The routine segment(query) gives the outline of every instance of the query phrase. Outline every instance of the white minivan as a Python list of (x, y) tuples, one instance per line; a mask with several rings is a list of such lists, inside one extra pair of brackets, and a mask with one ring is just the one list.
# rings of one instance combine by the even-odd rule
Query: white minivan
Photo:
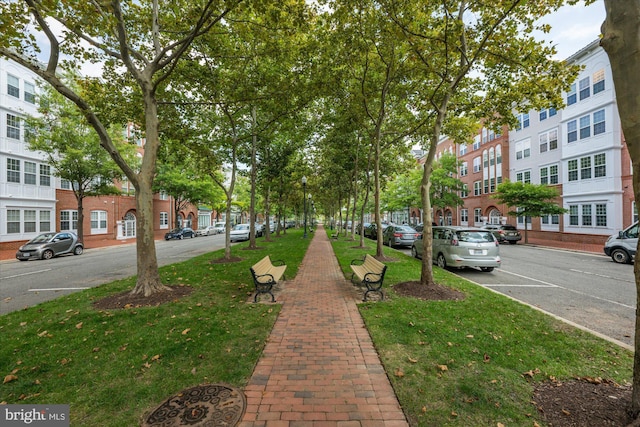
[(638, 235), (639, 223), (637, 222), (616, 234), (610, 236), (605, 243), (604, 248), (604, 253), (612, 258), (613, 261), (617, 263), (631, 263), (635, 255), (638, 242)]

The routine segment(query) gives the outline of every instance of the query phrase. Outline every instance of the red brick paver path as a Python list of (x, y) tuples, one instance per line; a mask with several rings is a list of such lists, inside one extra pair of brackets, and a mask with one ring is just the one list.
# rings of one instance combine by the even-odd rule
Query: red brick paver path
[(345, 427), (408, 426), (406, 420), (355, 304), (363, 297), (343, 276), (325, 231), (318, 226), (295, 279), (287, 282), (285, 288), (277, 298), (283, 305), (265, 349), (245, 390), (247, 397), (247, 409), (240, 426), (245, 427), (256, 426), (260, 427), (335, 426)]

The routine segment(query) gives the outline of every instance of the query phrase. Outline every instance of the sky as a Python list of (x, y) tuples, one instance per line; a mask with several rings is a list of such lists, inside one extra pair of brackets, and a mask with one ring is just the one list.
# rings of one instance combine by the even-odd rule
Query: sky
[(555, 13), (547, 16), (541, 21), (552, 25), (551, 33), (545, 34), (541, 34), (541, 38), (548, 41), (552, 41), (555, 45), (558, 52), (554, 59), (563, 60), (575, 53), (586, 46), (591, 42), (599, 38), (601, 25), (605, 18), (605, 14), (604, 0), (598, 0), (587, 7), (581, 2), (574, 6), (564, 6)]

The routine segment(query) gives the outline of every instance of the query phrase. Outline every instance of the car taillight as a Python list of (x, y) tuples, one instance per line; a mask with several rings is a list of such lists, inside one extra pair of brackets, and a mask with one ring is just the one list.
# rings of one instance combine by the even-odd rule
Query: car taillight
[(498, 246), (499, 246), (499, 243), (496, 239), (495, 241), (495, 245)]
[(394, 233), (393, 236), (397, 238), (401, 238), (402, 236), (402, 234), (400, 233)]
[(504, 230), (499, 230), (499, 234), (504, 235), (505, 234)]

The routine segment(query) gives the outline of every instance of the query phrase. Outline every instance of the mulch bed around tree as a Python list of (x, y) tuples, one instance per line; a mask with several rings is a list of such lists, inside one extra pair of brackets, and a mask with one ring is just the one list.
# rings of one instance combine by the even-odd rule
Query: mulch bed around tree
[[(532, 402), (550, 427), (620, 427), (630, 425), (633, 421), (626, 411), (630, 408), (632, 390), (630, 386), (621, 386), (607, 380), (588, 378), (583, 378), (565, 382), (551, 381), (539, 383), (535, 386)], [(392, 288), (399, 295), (427, 300), (459, 300), (464, 299), (464, 294), (451, 288), (439, 285), (432, 287), (422, 286), (419, 281), (399, 283)]]
[(175, 301), (183, 297), (191, 294), (193, 290), (190, 286), (178, 286), (168, 287), (168, 290), (161, 292), (157, 292), (147, 297), (143, 295), (132, 295), (130, 290), (117, 294), (111, 295), (93, 302), (94, 308), (99, 310), (124, 309), (148, 306), (157, 306), (169, 302)]

